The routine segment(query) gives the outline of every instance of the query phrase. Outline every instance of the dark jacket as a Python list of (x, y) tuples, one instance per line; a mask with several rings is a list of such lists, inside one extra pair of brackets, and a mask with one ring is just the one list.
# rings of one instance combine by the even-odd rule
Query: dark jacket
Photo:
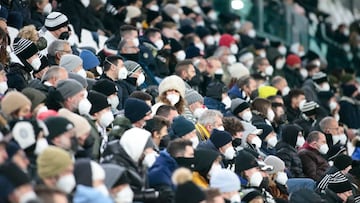
[(340, 103), (340, 112), (339, 110), (340, 122), (341, 122), (345, 124), (350, 128), (356, 129), (360, 128), (360, 112), (359, 103), (354, 99), (349, 97), (343, 96), (340, 100), (339, 105)]
[(123, 101), (123, 92), (126, 90), (123, 90), (123, 86), (121, 85), (120, 85), (119, 81), (114, 81), (105, 74), (102, 74), (100, 77), (100, 79), (107, 79), (111, 81), (111, 82), (115, 82), (117, 85), (118, 90), (117, 94), (119, 99), (119, 104), (117, 108), (118, 109), (120, 110), (123, 109), (124, 106), (123, 105), (125, 101)]
[(48, 92), (50, 87), (46, 85), (38, 79), (34, 79), (30, 81), (28, 85), (28, 87), (31, 87), (36, 89), (40, 91), (46, 95), (47, 96), (48, 96)]
[(289, 87), (292, 88), (300, 88), (302, 85), (302, 77), (300, 73), (298, 71), (290, 69), (286, 65), (283, 70), (284, 72), (285, 78), (287, 81)]
[(308, 177), (316, 181), (317, 181), (324, 175), (326, 171), (329, 167), (328, 163), (317, 150), (310, 147), (308, 143), (305, 143), (303, 147), (298, 153), (299, 156), (301, 160), (303, 167), (303, 171), (306, 177)]
[(242, 99), (246, 101), (248, 101), (251, 99), (248, 97), (247, 96), (244, 91), (243, 91), (235, 84), (233, 87), (232, 86), (228, 92), (228, 96), (232, 99), (238, 98)]
[(165, 151), (161, 151), (159, 156), (156, 160), (152, 167), (148, 169), (148, 172), (149, 186), (155, 188), (159, 186), (165, 185), (170, 187), (174, 190), (174, 186), (171, 179), (172, 174), (178, 167), (178, 165), (173, 157), (171, 157), (169, 153)]
[(294, 147), (289, 144), (282, 141), (280, 141), (276, 146), (276, 156), (283, 160), (287, 169), (288, 169), (288, 174), (289, 178), (297, 178), (304, 177), (303, 169), (300, 157), (298, 156), (297, 151)]
[(220, 111), (222, 114), (226, 113), (225, 105), (220, 101), (210, 97), (204, 97), (204, 104), (208, 109), (212, 109)]

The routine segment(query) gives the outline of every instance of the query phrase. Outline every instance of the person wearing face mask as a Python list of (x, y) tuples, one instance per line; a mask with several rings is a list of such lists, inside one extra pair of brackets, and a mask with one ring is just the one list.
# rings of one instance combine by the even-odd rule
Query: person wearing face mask
[(180, 139), (176, 139), (171, 141), (166, 149), (166, 150), (161, 151), (159, 156), (156, 160), (152, 167), (149, 168), (148, 173), (149, 182), (149, 186), (156, 189), (156, 190), (160, 190), (164, 191), (163, 195), (170, 197), (174, 195), (175, 189), (174, 191), (175, 185), (172, 183), (171, 176), (178, 167), (184, 167), (192, 170), (194, 166), (194, 150), (191, 141), (187, 140)]
[(118, 97), (117, 94), (118, 91), (116, 83), (113, 82), (109, 80), (103, 79), (99, 79), (101, 80), (96, 81), (92, 88), (92, 90), (103, 94), (107, 96), (107, 101), (108, 99), (109, 104), (111, 104), (111, 110), (114, 115), (118, 114), (118, 110), (117, 108), (120, 102)]
[(162, 103), (176, 107), (177, 110), (179, 114), (183, 114), (184, 113), (185, 103), (185, 89), (186, 89), (184, 81), (178, 76), (174, 75), (172, 75), (163, 79), (159, 85), (158, 90), (159, 88), (159, 102), (153, 106), (159, 105)]
[(67, 119), (63, 117), (57, 116), (59, 117), (51, 117), (47, 118), (44, 122), (49, 131), (49, 135), (46, 138), (49, 144), (63, 149), (72, 153), (73, 154), (75, 154), (77, 150), (77, 141), (75, 136), (74, 127), (73, 123), (71, 122)]
[(262, 147), (262, 141), (259, 137), (260, 134), (262, 134), (263, 129), (258, 129), (253, 125), (252, 124), (247, 122), (241, 121), (242, 125), (243, 125), (244, 129), (241, 141), (241, 147), (237, 147), (236, 150), (237, 151), (241, 150), (244, 148), (248, 150), (250, 150), (255, 153), (258, 153), (260, 156), (265, 157), (265, 153), (264, 155), (260, 150), (261, 145)]
[(83, 63), (83, 67), (87, 74), (89, 78), (99, 78), (102, 73), (99, 69), (100, 62), (98, 57), (92, 52), (88, 50), (84, 49), (83, 49), (80, 54), (79, 57), (82, 59)]
[(271, 103), (269, 100), (257, 97), (251, 104), (251, 110), (253, 114), (253, 117), (251, 121), (253, 125), (261, 123), (266, 124), (271, 126), (272, 121), (273, 122), (275, 115), (271, 107)]
[(209, 183), (211, 176), (215, 174), (217, 172), (222, 169), (221, 162), (221, 156), (219, 152), (213, 150), (205, 149), (197, 149), (199, 150), (195, 150), (195, 155), (194, 153), (195, 161), (195, 167), (193, 171), (193, 177), (192, 181), (198, 186), (204, 189), (208, 188), (209, 187)]
[(31, 41), (27, 39), (20, 38), (16, 38), (13, 45), (14, 51), (14, 55), (11, 55), (14, 57), (12, 61), (9, 65), (7, 73), (9, 87), (18, 89), (20, 91), (24, 88), (17, 77), (20, 77), (22, 81), (28, 82), (32, 79), (31, 72), (35, 70), (39, 70), (41, 65), (41, 61), (39, 56), (38, 49), (35, 44)]
[(119, 99), (119, 104), (117, 107), (119, 110), (124, 108), (124, 106), (125, 102), (129, 95), (129, 91), (132, 92), (131, 90), (128, 90), (128, 86), (126, 82), (124, 81), (128, 76), (128, 71), (123, 62), (124, 58), (117, 56), (107, 56), (103, 64), (103, 73), (100, 77), (100, 79), (106, 79), (112, 82), (115, 82), (117, 86), (117, 95)]
[[(98, 132), (101, 138), (101, 143), (97, 143), (95, 144), (100, 145), (100, 154), (104, 151), (108, 141), (107, 127), (114, 121), (114, 117), (111, 111), (111, 105), (104, 94), (99, 93), (94, 91), (90, 91), (88, 97), (89, 100), (92, 105), (89, 114), (94, 122)], [(98, 149), (98, 146), (93, 146), (97, 149)]]
[(229, 110), (231, 105), (231, 100), (227, 93), (228, 89), (225, 85), (225, 84), (220, 81), (213, 81), (208, 85), (205, 97), (204, 98), (204, 103), (207, 108), (217, 110), (224, 114), (228, 108)]
[(275, 202), (273, 197), (272, 196), (268, 191), (268, 185), (269, 183), (267, 174), (262, 172), (260, 168), (260, 166), (255, 156), (245, 150), (240, 150), (235, 159), (235, 172), (240, 178), (242, 185), (247, 188), (254, 188), (258, 189), (262, 191), (262, 196), (269, 202)]
[(226, 131), (222, 131), (215, 129), (214, 129), (210, 135), (210, 139), (204, 142), (199, 144), (198, 149), (205, 149), (212, 150), (218, 152), (222, 155), (223, 159), (222, 158), (223, 162), (221, 164), (225, 166), (226, 169), (228, 165), (229, 165), (235, 156), (235, 151), (232, 145), (232, 137), (230, 133)]
[(66, 54), (61, 57), (59, 66), (64, 67), (68, 72), (72, 72), (77, 74), (84, 78), (88, 77), (87, 76), (86, 72), (83, 68), (83, 63), (82, 59), (78, 56), (70, 54)]
[(85, 198), (87, 202), (108, 202), (108, 203), (112, 202), (108, 189), (105, 184), (105, 172), (103, 168), (99, 164), (94, 161), (87, 159), (79, 159), (75, 161), (74, 170), (74, 174), (76, 182), (76, 190), (74, 194), (73, 203), (80, 203), (84, 201)]
[(114, 201), (116, 203), (131, 203), (133, 202), (134, 194), (129, 184), (130, 184), (130, 180), (125, 167), (109, 163), (111, 164), (103, 164), (101, 165), (105, 172), (105, 179), (104, 181), (106, 186), (109, 190), (110, 195)]
[(241, 201), (239, 192), (241, 188), (241, 186), (239, 178), (235, 173), (227, 169), (221, 169), (210, 178), (210, 187), (212, 188), (216, 188), (220, 190), (221, 194), (225, 201), (225, 203), (240, 203)]
[(160, 144), (162, 140), (165, 136), (168, 136), (168, 129), (170, 126), (170, 122), (163, 117), (155, 115), (152, 119), (146, 121), (146, 125), (144, 127), (147, 131), (151, 132), (152, 139), (156, 147), (156, 150), (159, 151), (160, 149)]
[(253, 69), (254, 73), (258, 73), (262, 76), (267, 78), (267, 79), (269, 82), (269, 78), (272, 77), (274, 70), (274, 69), (271, 65), (266, 57), (259, 56), (255, 58), (254, 63), (252, 66), (252, 71)]
[(225, 131), (229, 132), (232, 136), (232, 145), (236, 151), (238, 151), (238, 147), (240, 148), (242, 143), (243, 133), (244, 129), (245, 130), (240, 120), (235, 117), (224, 117), (223, 120), (224, 127)]
[(329, 166), (328, 162), (324, 159), (322, 155), (325, 155), (328, 151), (329, 148), (326, 142), (326, 138), (324, 134), (318, 131), (312, 131), (308, 136), (305, 143), (302, 147), (298, 153), (303, 165), (303, 171), (305, 175), (305, 177), (308, 177), (316, 181), (318, 181), (325, 173), (325, 172), (329, 167)]
[(303, 136), (301, 127), (297, 125), (291, 124), (286, 124), (282, 129), (281, 140), (277, 143), (276, 148), (276, 156), (278, 157), (285, 162), (285, 165), (288, 170), (289, 179), (290, 178), (299, 178), (304, 177), (301, 160), (297, 153), (297, 148), (302, 147), (305, 142), (304, 136)]
[(213, 53), (215, 50), (216, 46), (215, 38), (211, 34), (209, 29), (203, 26), (197, 26), (195, 29), (195, 33), (198, 35), (202, 42), (205, 46), (203, 50), (206, 54), (207, 52), (209, 56), (210, 54), (208, 53)]
[(43, 0), (45, 1), (36, 2), (32, 2), (31, 9), (30, 7), (31, 15), (31, 24), (35, 25), (36, 29), (39, 30), (41, 29), (45, 22), (46, 16), (47, 15), (51, 12), (52, 8), (51, 3), (47, 0)]
[[(49, 45), (54, 41), (58, 39), (62, 39), (67, 40), (69, 37), (69, 31), (68, 26), (69, 22), (67, 16), (62, 13), (58, 12), (52, 12), (46, 17), (44, 25), (46, 29), (39, 31), (39, 35), (44, 37), (46, 40), (48, 45)], [(45, 49), (41, 51), (42, 54), (47, 55), (47, 49)]]
[(192, 89), (187, 89), (185, 92), (185, 96), (186, 104), (187, 104), (185, 108), (184, 117), (191, 121), (195, 124), (197, 121), (197, 120), (207, 108), (204, 105), (204, 100), (203, 96), (196, 91)]
[(299, 118), (296, 119), (292, 122), (295, 124), (299, 125), (303, 130), (304, 135), (305, 137), (310, 133), (312, 129), (316, 128), (319, 124), (321, 117), (319, 114), (320, 110), (320, 107), (316, 102), (312, 101), (308, 101), (304, 103), (304, 104), (300, 109), (302, 113)]
[(295, 119), (299, 118), (302, 112), (301, 112), (300, 108), (302, 108), (306, 102), (304, 91), (300, 89), (292, 89), (286, 97), (284, 97), (284, 106), (285, 104), (287, 118), (290, 123), (294, 121)]
[(286, 60), (286, 64), (284, 68), (283, 69), (284, 76), (286, 79), (290, 88), (300, 88), (303, 82), (303, 81), (302, 77), (300, 73), (301, 65), (302, 61), (301, 61), (300, 57), (294, 54), (291, 54), (287, 56)]
[(193, 123), (182, 116), (181, 115), (179, 116), (174, 118), (170, 128), (169, 130), (169, 134), (172, 139), (179, 138), (185, 139), (186, 140), (190, 140), (193, 144), (194, 149), (196, 149), (199, 143), (199, 139), (197, 136), (195, 126)]
[(273, 126), (268, 125), (264, 123), (255, 123), (256, 128), (261, 129), (262, 129), (262, 133), (259, 136), (262, 142), (260, 149), (266, 156), (269, 155), (275, 155), (276, 152), (275, 147), (278, 141), (277, 138), (277, 136), (272, 127)]
[(13, 163), (10, 162), (0, 167), (0, 183), (2, 187), (2, 192), (0, 198), (5, 202), (21, 203), (25, 203), (31, 201), (37, 201), (37, 197), (32, 186), (30, 177), (23, 171), (17, 166)]
[(231, 100), (231, 106), (230, 110), (231, 114), (235, 116), (241, 120), (247, 122), (251, 122), (253, 116), (250, 109), (250, 105), (245, 101), (239, 98), (234, 98), (236, 99)]
[(326, 137), (327, 145), (328, 145), (330, 149), (333, 145), (338, 144), (343, 145), (341, 146), (346, 146), (347, 142), (347, 137), (343, 132), (340, 132), (340, 128), (338, 123), (335, 118), (329, 116), (324, 118), (319, 122), (319, 124), (320, 130), (324, 133)]
[(285, 78), (281, 76), (275, 76), (271, 81), (271, 86), (275, 87), (276, 88), (280, 91), (282, 96), (284, 96), (288, 95), (290, 91), (290, 87), (289, 87), (287, 82)]
[(264, 161), (265, 163), (266, 164), (273, 167), (273, 170), (269, 172), (269, 191), (275, 199), (276, 200), (288, 200), (289, 192), (288, 194), (287, 187), (287, 182), (288, 178), (286, 172), (284, 171), (285, 169), (285, 163), (279, 158), (275, 156), (271, 155), (267, 157), (266, 157)]
[(209, 139), (210, 135), (214, 129), (223, 130), (224, 130), (222, 119), (223, 118), (223, 114), (216, 110), (208, 109), (204, 111), (199, 118), (198, 121), (195, 125), (195, 127), (197, 131), (198, 136), (199, 136), (201, 141), (204, 141)]
[(142, 83), (145, 83), (145, 76), (143, 70), (143, 68), (138, 63), (133, 61), (128, 60), (124, 62), (124, 65), (127, 70), (128, 71), (127, 76), (124, 80), (118, 81), (123, 87), (123, 88), (129, 96), (133, 91), (134, 91), (141, 88), (139, 87), (144, 84)]
[(72, 193), (76, 185), (76, 181), (73, 172), (74, 168), (74, 164), (69, 153), (62, 149), (54, 146), (50, 146), (44, 150), (37, 158), (36, 163), (37, 161), (37, 172), (42, 182), (48, 187), (54, 187), (59, 189), (69, 195)]

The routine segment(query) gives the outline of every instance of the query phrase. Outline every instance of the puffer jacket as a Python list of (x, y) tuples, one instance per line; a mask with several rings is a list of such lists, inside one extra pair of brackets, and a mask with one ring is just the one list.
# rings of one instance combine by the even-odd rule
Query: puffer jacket
[(276, 145), (276, 156), (278, 157), (285, 162), (285, 165), (288, 170), (288, 174), (289, 178), (297, 178), (304, 177), (304, 175), (301, 160), (297, 153), (297, 150), (289, 144), (281, 141)]
[(299, 156), (301, 160), (303, 167), (303, 171), (306, 177), (308, 177), (316, 181), (319, 181), (321, 177), (325, 174), (326, 170), (330, 167), (328, 163), (316, 149), (311, 148), (309, 144), (305, 143), (303, 147), (298, 153)]

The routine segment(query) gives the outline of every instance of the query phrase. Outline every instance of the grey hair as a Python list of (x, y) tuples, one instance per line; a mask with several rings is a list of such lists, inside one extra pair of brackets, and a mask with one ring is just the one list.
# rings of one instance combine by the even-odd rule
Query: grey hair
[(198, 121), (200, 124), (205, 126), (206, 125), (214, 125), (216, 120), (215, 118), (218, 117), (221, 119), (223, 118), (223, 116), (221, 112), (220, 111), (208, 109), (209, 110), (204, 111), (199, 118)]
[(68, 41), (64, 40), (58, 40), (60, 39), (56, 40), (49, 45), (47, 49), (48, 53), (48, 55), (53, 56), (55, 56), (56, 52), (59, 51), (63, 51), (64, 49), (65, 44), (68, 44), (70, 47), (70, 43)]
[(59, 72), (60, 74), (61, 69), (63, 69), (62, 67), (58, 66), (51, 66), (48, 70), (43, 76), (41, 80), (42, 82), (50, 80), (52, 78), (58, 78), (59, 76)]

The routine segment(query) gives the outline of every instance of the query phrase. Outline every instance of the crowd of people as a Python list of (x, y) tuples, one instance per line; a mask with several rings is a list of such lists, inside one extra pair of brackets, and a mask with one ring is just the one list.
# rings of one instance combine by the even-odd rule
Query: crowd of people
[[(289, 45), (257, 36), (252, 23), (231, 12), (216, 12), (211, 1), (177, 0), (57, 0), (1, 1), (0, 18), (0, 202), (23, 203), (83, 203), (102, 202), (129, 203), (133, 202), (218, 203), (241, 203), (360, 202), (360, 85), (356, 79), (356, 72), (344, 68), (334, 74), (327, 69), (326, 63), (313, 51), (307, 50), (299, 43)], [(96, 47), (83, 45), (81, 36), (86, 30)], [(339, 35), (349, 40), (345, 27)], [(108, 39), (102, 45), (101, 37)]]

